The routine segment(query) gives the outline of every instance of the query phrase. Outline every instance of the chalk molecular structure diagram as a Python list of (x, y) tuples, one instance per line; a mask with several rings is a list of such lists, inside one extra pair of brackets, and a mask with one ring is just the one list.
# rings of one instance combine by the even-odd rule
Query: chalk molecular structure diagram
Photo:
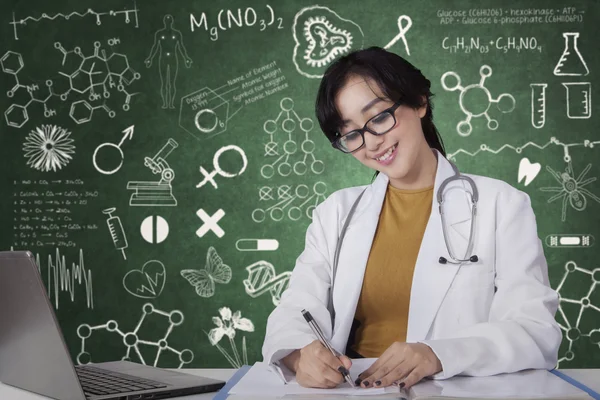
[[(590, 319), (596, 322), (600, 316), (600, 307), (593, 304), (591, 300), (595, 290), (600, 284), (600, 267), (591, 271), (580, 267), (573, 261), (568, 261), (565, 265), (565, 272), (556, 290), (559, 295), (559, 301), (558, 314), (562, 317), (564, 324), (559, 323), (560, 327), (565, 333), (564, 338), (568, 343), (568, 347), (562, 358), (559, 357), (557, 369), (562, 361), (571, 361), (576, 357), (573, 348), (574, 343), (583, 337), (587, 337), (591, 342), (600, 348), (600, 327), (592, 329), (588, 333), (583, 333), (580, 326), (584, 312), (594, 311), (598, 314)], [(591, 284), (589, 290), (579, 299), (565, 298), (561, 292), (568, 276), (572, 276), (576, 273), (587, 275), (591, 280)], [(579, 308), (576, 321), (573, 325), (567, 317), (565, 313), (565, 304), (573, 304), (575, 308)]]
[[(459, 105), (461, 109), (466, 115), (466, 119), (457, 123), (457, 131), (460, 136), (470, 136), (472, 129), (470, 121), (474, 117), (486, 116), (487, 122), (487, 128), (495, 131), (498, 127), (498, 121), (490, 117), (488, 112), (492, 103), (496, 103), (496, 107), (503, 113), (511, 112), (515, 107), (515, 100), (513, 96), (507, 93), (502, 94), (495, 99), (492, 96), (490, 92), (484, 85), (486, 79), (492, 75), (492, 68), (486, 64), (480, 67), (480, 73), (481, 79), (479, 83), (469, 85), (465, 87), (461, 87), (461, 80), (458, 74), (452, 71), (445, 72), (441, 78), (441, 84), (446, 91), (451, 91), (460, 90)], [(452, 87), (445, 82), (449, 76), (453, 76), (457, 83)], [(471, 106), (478, 105), (479, 109), (469, 111), (465, 105), (466, 101)], [(502, 98), (506, 98), (507, 107), (504, 109), (500, 105)]]
[[(186, 364), (191, 363), (194, 357), (193, 352), (188, 349), (178, 351), (168, 345), (167, 340), (174, 327), (182, 324), (184, 320), (183, 314), (177, 310), (167, 312), (156, 309), (151, 303), (147, 303), (142, 306), (142, 315), (137, 325), (133, 331), (125, 333), (120, 330), (116, 321), (110, 320), (104, 324), (95, 326), (91, 326), (87, 324), (80, 325), (77, 329), (77, 334), (81, 340), (81, 350), (77, 357), (78, 364), (88, 364), (92, 362), (91, 354), (85, 351), (85, 345), (86, 339), (90, 338), (94, 331), (103, 329), (109, 332), (115, 332), (121, 336), (123, 342), (127, 347), (127, 351), (122, 360), (131, 361), (131, 351), (134, 350), (138, 357), (140, 362), (147, 365), (140, 351), (138, 345), (152, 346), (157, 348), (157, 352), (154, 360), (153, 367), (157, 366), (161, 353), (165, 351), (169, 351), (178, 355), (180, 363), (178, 367), (179, 368)], [(141, 340), (138, 333), (147, 315), (154, 313), (167, 317), (169, 321), (169, 325), (166, 333), (163, 338), (156, 342), (144, 340)]]
[[(266, 163), (261, 167), (261, 174), (263, 178), (272, 179), (276, 173), (282, 177), (287, 177), (293, 174), (297, 176), (304, 176), (308, 171), (310, 162), (310, 171), (316, 175), (322, 174), (325, 168), (323, 161), (317, 159), (314, 154), (316, 146), (309, 134), (315, 125), (310, 118), (300, 118), (294, 110), (294, 101), (290, 98), (283, 98), (280, 102), (281, 110), (276, 119), (266, 120), (263, 125), (264, 132), (270, 137), (265, 146)], [(320, 201), (324, 200), (327, 187), (324, 182), (319, 181), (314, 184), (312, 193), (307, 185), (301, 183), (295, 187), (285, 184), (275, 188), (277, 195), (277, 203), (265, 209), (259, 208), (253, 210), (252, 217), (255, 222), (263, 222), (268, 214), (274, 222), (284, 219), (286, 208), (288, 218), (295, 221), (300, 219), (304, 213), (310, 219), (312, 215), (312, 211)], [(265, 201), (275, 200), (273, 187), (263, 186), (259, 191), (259, 201)], [(288, 139), (283, 142), (282, 149), (276, 139), (277, 132)], [(298, 153), (298, 147), (302, 149), (301, 159), (292, 163), (291, 158)], [(297, 126), (304, 133), (299, 135), (303, 139), (299, 146), (298, 139)], [(270, 157), (276, 157), (272, 162)]]
[(62, 68), (66, 64), (78, 66), (74, 71), (66, 72), (59, 71), (60, 75), (66, 78), (65, 90), (61, 93), (56, 93), (53, 80), (49, 79), (45, 81), (48, 93), (44, 96), (38, 96), (39, 86), (36, 84), (26, 85), (20, 82), (18, 74), (24, 66), (23, 57), (19, 52), (7, 51), (0, 60), (3, 72), (14, 76), (16, 84), (6, 93), (9, 98), (14, 97), (18, 90), (26, 90), (30, 98), (25, 104), (12, 104), (4, 113), (7, 125), (19, 129), (29, 120), (28, 109), (33, 102), (44, 104), (44, 114), (46, 118), (56, 115), (56, 110), (48, 108), (47, 102), (53, 97), (58, 97), (65, 102), (71, 92), (88, 95), (87, 100), (79, 100), (72, 102), (69, 115), (78, 125), (91, 121), (94, 110), (101, 108), (105, 110), (112, 119), (117, 114), (105, 104), (95, 105), (89, 103), (102, 99), (109, 99), (113, 87), (125, 94), (125, 100), (122, 106), (123, 111), (129, 111), (131, 97), (137, 93), (128, 93), (127, 87), (134, 81), (140, 79), (140, 74), (130, 67), (127, 56), (113, 51), (108, 57), (106, 50), (101, 48), (101, 44), (97, 40), (94, 44), (94, 54), (86, 57), (79, 46), (67, 52), (58, 41), (54, 44), (55, 48), (63, 53)]

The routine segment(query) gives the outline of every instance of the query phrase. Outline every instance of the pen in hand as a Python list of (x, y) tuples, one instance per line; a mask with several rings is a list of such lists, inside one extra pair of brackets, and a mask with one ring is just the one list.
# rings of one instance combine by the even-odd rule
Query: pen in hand
[[(310, 312), (306, 310), (302, 310), (302, 314), (305, 319), (323, 346), (329, 350), (339, 361), (341, 354), (334, 349), (327, 340), (321, 329), (310, 313)], [(345, 380), (352, 386), (350, 387), (356, 387), (348, 371), (344, 366), (340, 366), (340, 371)]]

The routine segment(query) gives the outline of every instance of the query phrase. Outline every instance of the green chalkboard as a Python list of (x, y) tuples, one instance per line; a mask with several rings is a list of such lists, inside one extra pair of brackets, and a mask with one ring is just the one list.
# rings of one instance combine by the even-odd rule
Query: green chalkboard
[(580, 0), (539, 2), (517, 1), (381, 1), (358, 2), (338, 1), (191, 1), (111, 0), (100, 2), (66, 0), (48, 1), (2, 1), (1, 5), (0, 176), (0, 249), (28, 249), (38, 256), (40, 270), (75, 362), (104, 361), (125, 358), (163, 367), (225, 367), (260, 360), (266, 320), (288, 282), (314, 207), (339, 188), (368, 183), (373, 175), (352, 158), (333, 150), (319, 129), (313, 110), (320, 75), (334, 58), (355, 49), (376, 45), (390, 49), (419, 67), (432, 82), (435, 121), (450, 157), (463, 171), (502, 179), (530, 194), (548, 262), (551, 284), (562, 294), (558, 319), (564, 335), (559, 367), (600, 367), (600, 271), (599, 256), (600, 196), (599, 129), (592, 93), (600, 63), (596, 42), (600, 3)]

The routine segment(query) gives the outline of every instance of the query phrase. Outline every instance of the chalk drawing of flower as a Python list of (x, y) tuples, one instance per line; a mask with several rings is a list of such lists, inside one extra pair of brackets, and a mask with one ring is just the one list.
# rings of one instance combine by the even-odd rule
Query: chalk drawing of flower
[(74, 152), (75, 147), (73, 141), (70, 137), (71, 133), (60, 127), (53, 125), (42, 125), (29, 133), (23, 147), (25, 158), (28, 158), (27, 165), (35, 169), (45, 172), (53, 171), (55, 172), (68, 164), (72, 158), (71, 156)]
[[(246, 339), (243, 335), (242, 342), (242, 355), (243, 359), (240, 359), (236, 344), (234, 340), (237, 330), (241, 331), (250, 332), (254, 332), (254, 325), (249, 319), (241, 317), (241, 311), (236, 311), (233, 315), (229, 307), (223, 307), (219, 309), (220, 317), (213, 317), (212, 320), (216, 327), (210, 330), (207, 335), (211, 344), (217, 348), (234, 368), (239, 368), (243, 365), (248, 363), (247, 354)], [(232, 348), (233, 356), (228, 353), (219, 343), (224, 336), (228, 336)]]

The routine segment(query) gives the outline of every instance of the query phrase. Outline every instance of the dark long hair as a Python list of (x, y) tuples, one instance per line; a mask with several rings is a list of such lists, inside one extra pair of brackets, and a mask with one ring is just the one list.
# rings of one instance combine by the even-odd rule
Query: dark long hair
[(342, 125), (342, 119), (335, 103), (336, 96), (352, 74), (373, 80), (378, 86), (387, 99), (417, 109), (423, 106), (423, 97), (426, 98), (427, 108), (425, 116), (421, 120), (422, 129), (426, 140), (430, 148), (435, 148), (446, 157), (443, 142), (439, 133), (433, 122), (433, 105), (430, 99), (434, 96), (430, 89), (431, 83), (417, 68), (400, 56), (379, 47), (371, 47), (366, 49), (358, 50), (347, 54), (338, 59), (329, 66), (325, 72), (319, 87), (315, 106), (317, 119), (323, 132), (332, 143), (339, 135), (338, 131)]

